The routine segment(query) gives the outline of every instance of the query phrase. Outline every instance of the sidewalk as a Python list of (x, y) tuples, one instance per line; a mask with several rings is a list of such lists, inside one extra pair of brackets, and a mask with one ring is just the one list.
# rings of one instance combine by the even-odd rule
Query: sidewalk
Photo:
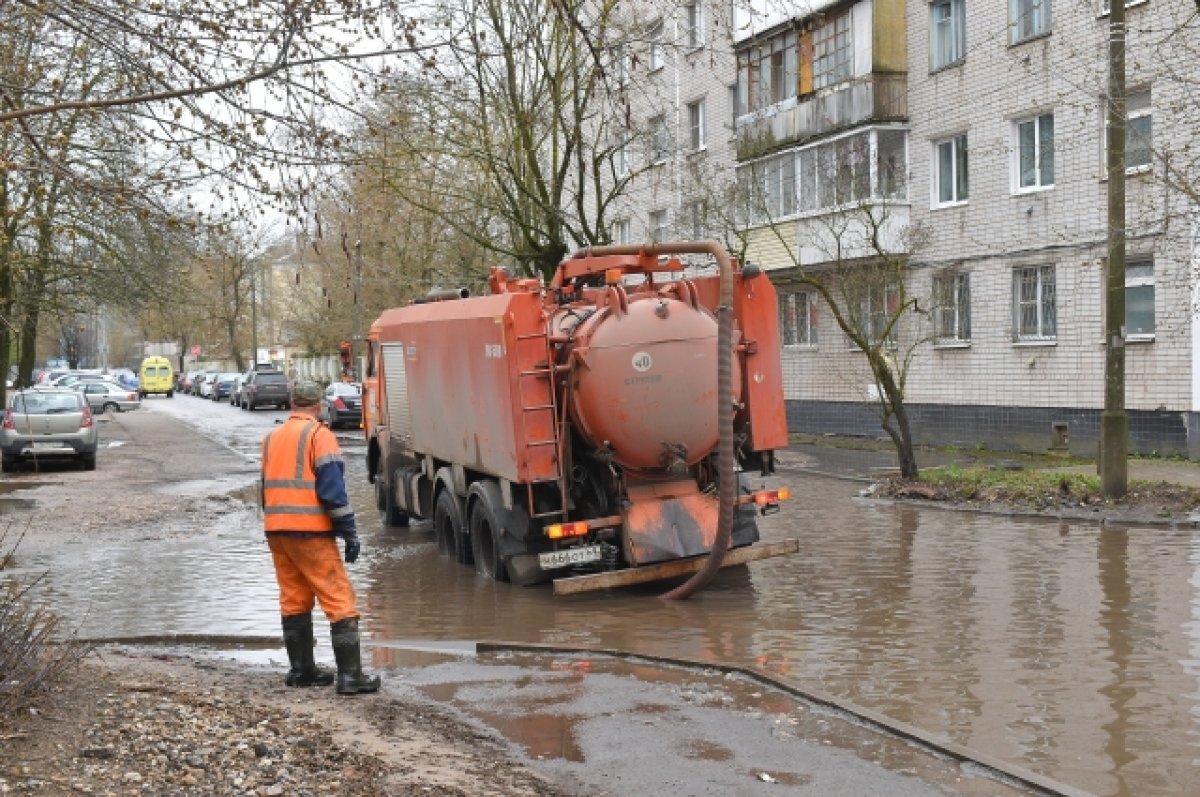
[[(776, 455), (782, 469), (799, 470), (857, 480), (873, 481), (882, 475), (896, 470), (896, 455), (890, 443), (879, 440), (832, 436), (828, 437), (804, 436)], [(1097, 475), (1095, 461), (1080, 463), (1077, 459), (1065, 460), (1052, 454), (1036, 455), (994, 451), (969, 451), (921, 447), (916, 453), (918, 465), (924, 469), (956, 464), (965, 467), (977, 467), (987, 463), (1020, 469), (1043, 469), (1069, 473)], [(1162, 482), (1183, 487), (1200, 488), (1200, 462), (1170, 459), (1129, 458), (1128, 463), (1128, 477), (1130, 481)]]

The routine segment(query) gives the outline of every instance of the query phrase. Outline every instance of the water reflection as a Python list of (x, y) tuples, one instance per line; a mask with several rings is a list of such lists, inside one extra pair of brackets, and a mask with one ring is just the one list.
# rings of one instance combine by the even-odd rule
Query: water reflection
[[(802, 538), (802, 554), (752, 564), (723, 575), (715, 587), (682, 604), (658, 601), (660, 586), (556, 598), (546, 589), (493, 584), (438, 556), (426, 529), (380, 531), (387, 544), (404, 552), (376, 560), (365, 577), (372, 633), (382, 638), (489, 639), (587, 645), (760, 667), (1100, 795), (1153, 795), (1199, 793), (1196, 747), (1196, 631), (1200, 612), (1191, 554), (1195, 533), (1155, 529), (1101, 530), (1097, 524), (1067, 524), (877, 504), (850, 497), (854, 488), (841, 481), (806, 477), (797, 492), (808, 499), (765, 521), (764, 539)], [(1187, 678), (1179, 662), (1192, 662)]]
[[(556, 598), (548, 587), (522, 588), (493, 583), (438, 555), (428, 525), (386, 530), (380, 524), (359, 456), (348, 455), (348, 478), (364, 541), (364, 556), (351, 570), (370, 641), (385, 644), (405, 640), (496, 640), (618, 648), (640, 653), (755, 666), (1099, 795), (1200, 795), (1200, 539), (1194, 530), (1122, 529), (895, 506), (853, 498), (855, 486), (835, 479), (793, 475), (791, 482), (798, 500), (762, 522), (764, 540), (802, 539), (801, 553), (724, 571), (712, 587), (686, 602), (658, 601), (661, 585)], [(190, 633), (277, 635), (277, 590), (257, 518), (250, 509), (222, 515), (211, 533), (175, 538), (152, 529), (133, 529), (125, 542), (99, 546), (68, 546), (18, 562), (23, 574), (47, 572), (45, 590), (67, 624), (90, 636)], [(527, 731), (568, 756), (569, 736), (538, 721)]]

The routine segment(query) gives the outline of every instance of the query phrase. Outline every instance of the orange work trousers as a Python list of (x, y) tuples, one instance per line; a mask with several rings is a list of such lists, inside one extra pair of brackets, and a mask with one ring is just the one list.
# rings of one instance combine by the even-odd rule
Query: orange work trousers
[(267, 540), (272, 554), (277, 581), (279, 586), (281, 615), (286, 616), (311, 613), (316, 600), (330, 624), (344, 619), (360, 617), (356, 607), (356, 597), (343, 565), (336, 537), (300, 537), (283, 533), (268, 535)]

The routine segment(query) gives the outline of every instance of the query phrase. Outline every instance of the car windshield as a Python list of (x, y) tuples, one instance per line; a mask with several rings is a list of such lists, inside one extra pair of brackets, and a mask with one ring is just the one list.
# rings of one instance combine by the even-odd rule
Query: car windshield
[(79, 399), (75, 396), (64, 394), (45, 394), (41, 395), (21, 394), (14, 398), (11, 406), (14, 413), (29, 414), (59, 414), (80, 411)]

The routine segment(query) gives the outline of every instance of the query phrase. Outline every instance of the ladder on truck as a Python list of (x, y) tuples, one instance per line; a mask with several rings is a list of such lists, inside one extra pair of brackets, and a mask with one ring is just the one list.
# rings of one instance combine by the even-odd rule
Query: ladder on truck
[[(520, 403), (523, 437), (528, 448), (537, 451), (550, 450), (553, 464), (552, 473), (528, 480), (526, 485), (528, 510), (531, 519), (566, 519), (568, 501), (563, 462), (564, 457), (562, 423), (554, 385), (555, 369), (548, 335), (540, 332), (516, 335), (518, 371), (518, 399)], [(557, 484), (559, 497), (558, 508), (537, 512), (534, 500), (535, 484)], [(549, 437), (533, 438), (531, 428), (542, 434), (549, 428)], [(549, 414), (549, 424), (537, 423), (538, 418)]]

